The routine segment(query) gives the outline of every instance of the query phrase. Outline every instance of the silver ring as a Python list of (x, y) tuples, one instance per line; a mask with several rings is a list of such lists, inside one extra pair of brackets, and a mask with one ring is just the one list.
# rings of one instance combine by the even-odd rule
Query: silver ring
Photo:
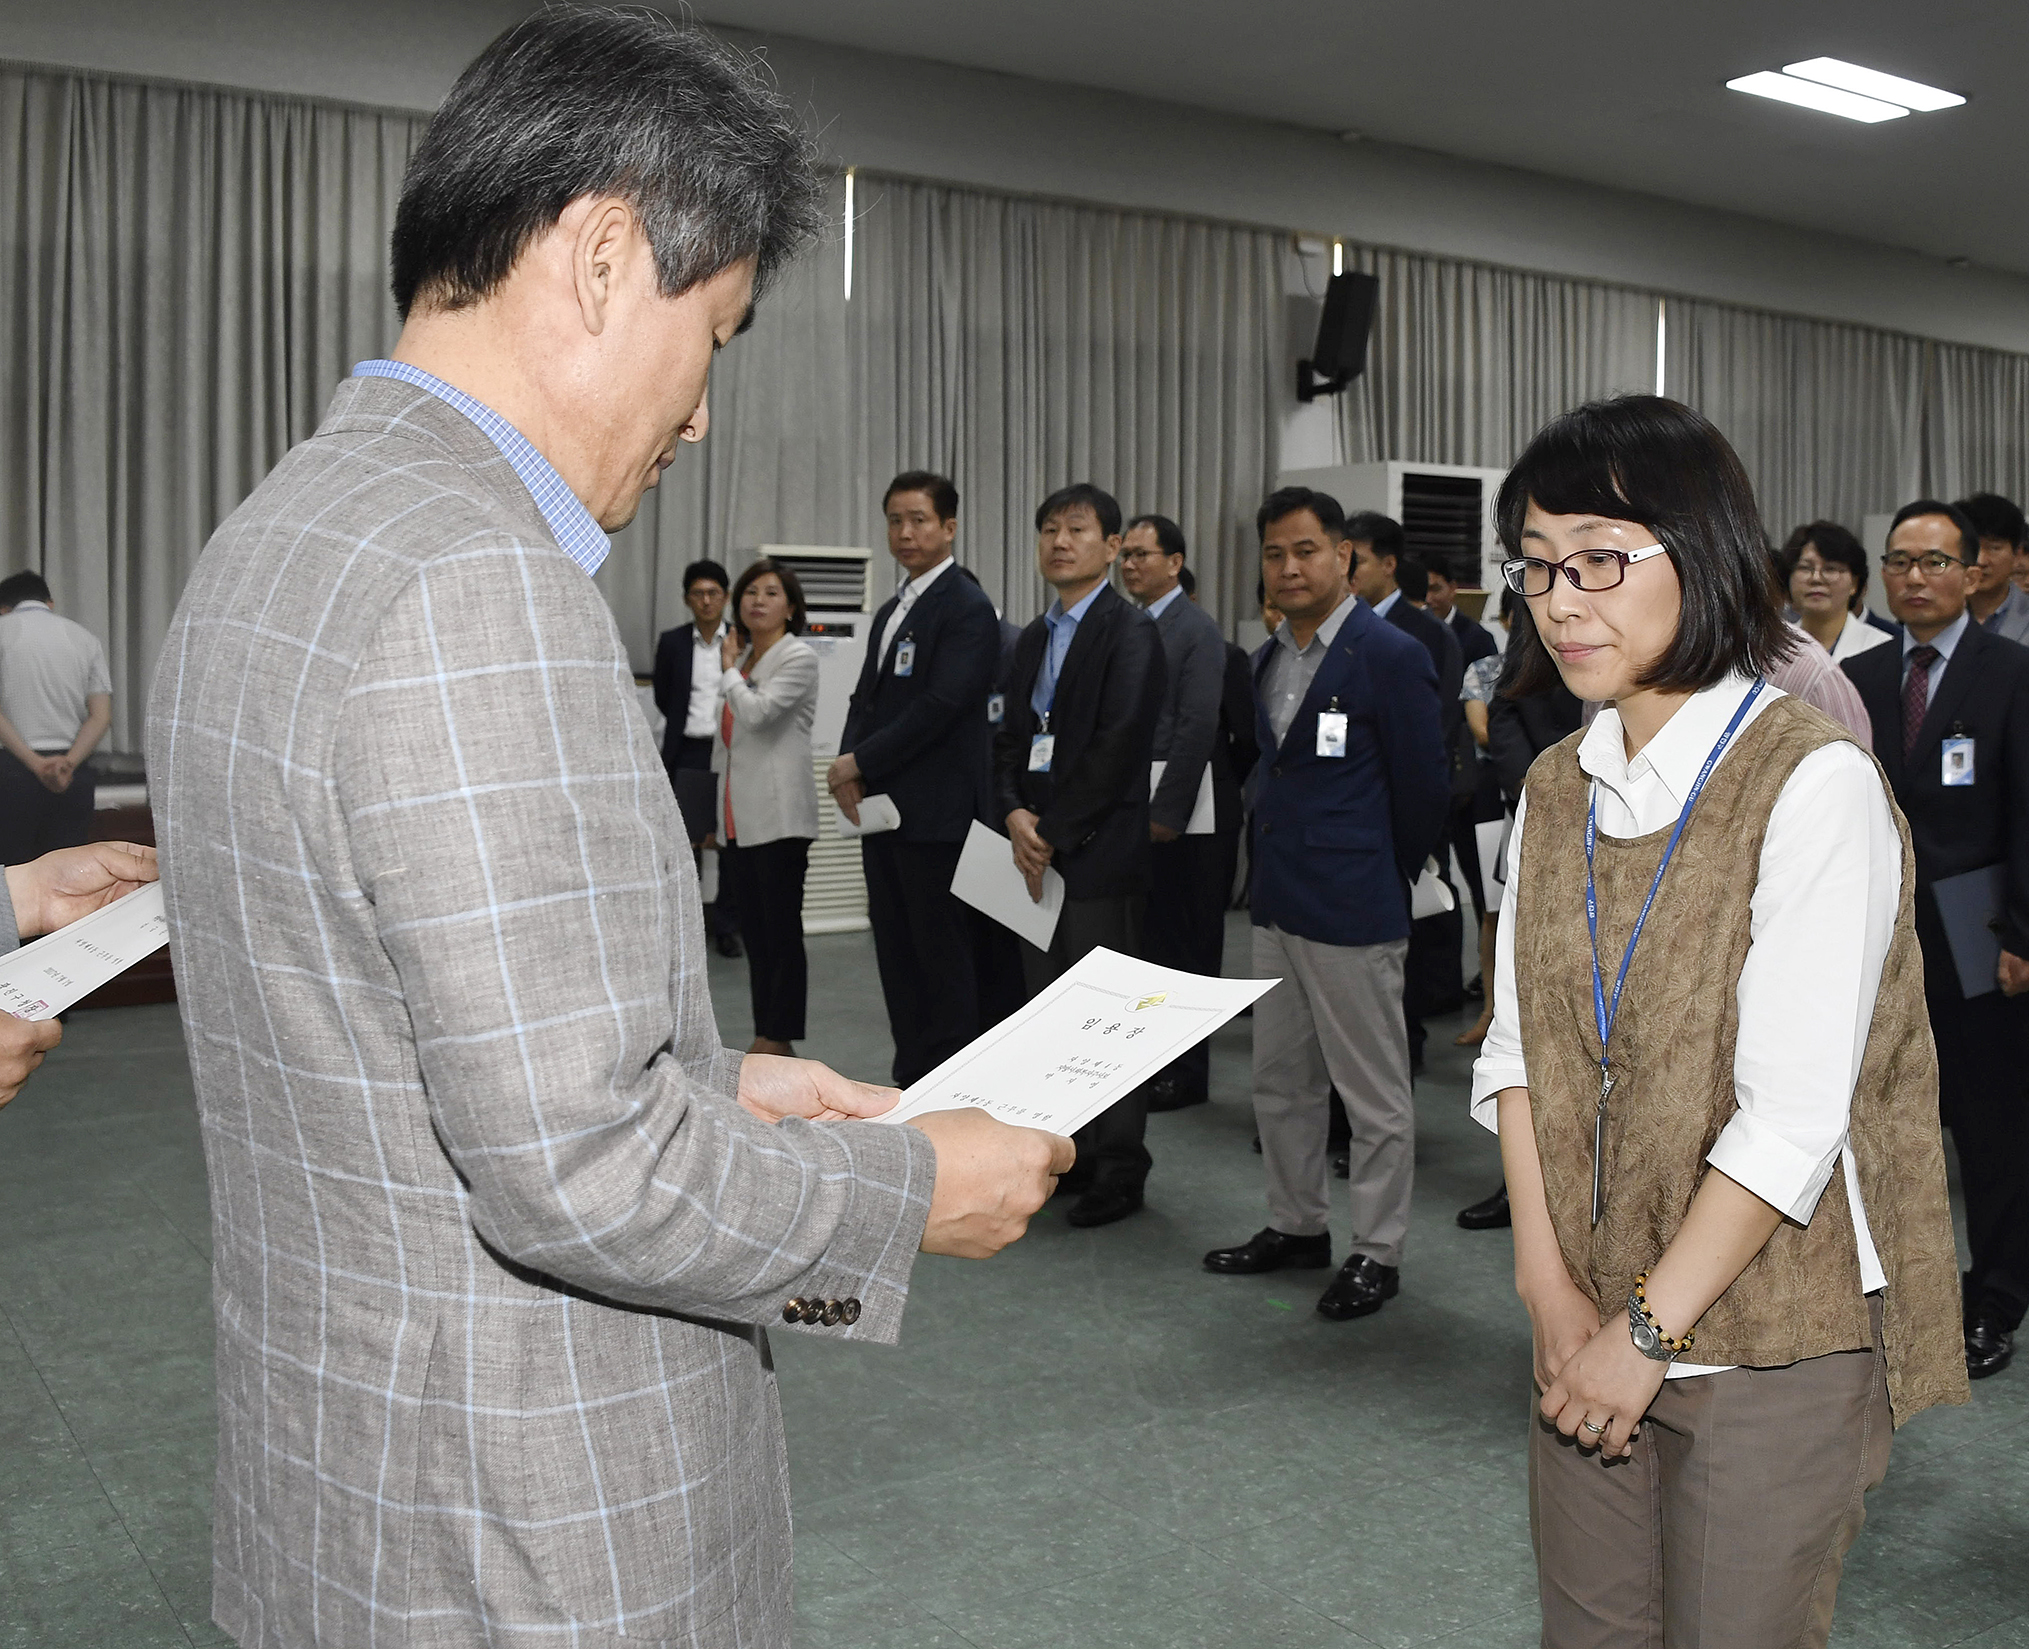
[(1606, 1430), (1606, 1426), (1595, 1425), (1588, 1420), (1581, 1420), (1582, 1427), (1595, 1435), (1603, 1435)]

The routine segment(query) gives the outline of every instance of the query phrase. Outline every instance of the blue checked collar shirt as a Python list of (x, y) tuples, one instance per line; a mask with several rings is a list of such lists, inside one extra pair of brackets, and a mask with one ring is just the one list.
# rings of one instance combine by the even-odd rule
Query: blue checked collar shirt
[(1050, 636), (1031, 695), (1031, 707), (1039, 718), (1047, 717), (1052, 705), (1059, 675), (1080, 623), (1101, 591), (1108, 587), (1103, 579), (1088, 594), (1066, 612), (1060, 600), (1054, 601), (1044, 618)]
[(394, 378), (425, 390), (465, 416), (493, 442), (521, 480), (564, 553), (589, 575), (596, 573), (610, 552), (610, 541), (600, 526), (550, 463), (512, 424), (481, 402), (428, 373), (409, 364), (385, 359), (374, 359), (355, 364), (353, 376)]

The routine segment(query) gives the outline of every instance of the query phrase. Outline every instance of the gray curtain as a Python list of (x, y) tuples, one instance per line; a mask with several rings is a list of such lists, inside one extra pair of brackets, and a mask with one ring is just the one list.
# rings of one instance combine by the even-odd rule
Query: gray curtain
[(1353, 463), (1390, 459), (1506, 468), (1549, 417), (1587, 400), (1617, 392), (1654, 388), (1656, 297), (1650, 293), (1406, 252), (1347, 245), (1347, 267), (1378, 276), (1380, 287), (1366, 370), (1338, 400), (1336, 423), (1341, 462)]
[[(1865, 327), (1815, 321), (1683, 299), (1668, 300), (1666, 393), (1702, 411), (1728, 436), (1750, 474), (1770, 537), (1779, 544), (1794, 527), (1814, 519), (1833, 519), (1858, 530), (1865, 515), (1886, 511), (1919, 494), (1924, 483), (1923, 438), (1927, 343), (1912, 337)], [(2018, 418), (2012, 438), (2019, 453), (2023, 431)]]
[[(1939, 344), (1931, 346), (1932, 372), (1927, 399), (1924, 436), (1925, 484), (1921, 491), (1950, 500), (1981, 490), (1997, 491), (2020, 502), (2029, 502), (2029, 357), (1963, 346)], [(1903, 503), (1918, 495), (1912, 490), (1897, 500)]]
[(401, 176), (422, 122), (406, 116), (210, 90), (0, 67), (0, 282), (6, 316), (0, 343), (0, 568), (39, 567), (63, 609), (105, 640), (116, 686), (111, 748), (134, 748), (153, 661), (183, 581), (209, 533), (294, 442), (313, 429), (334, 386), (353, 361), (385, 350), (395, 323), (385, 286), (386, 239)]
[[(1042, 609), (1044, 591), (1034, 565), (1033, 509), (1052, 488), (1087, 479), (1115, 493), (1128, 513), (1168, 513), (1184, 527), (1207, 607), (1227, 620), (1249, 610), (1253, 580), (1251, 515), (1273, 471), (1282, 238), (1268, 231), (998, 195), (861, 173), (856, 180), (853, 298), (845, 300), (843, 232), (797, 263), (760, 306), (753, 331), (722, 355), (711, 392), (712, 429), (701, 449), (681, 454), (601, 575), (638, 663), (649, 658), (657, 629), (685, 621), (679, 577), (686, 562), (707, 554), (736, 569), (763, 542), (865, 545), (876, 549), (875, 600), (893, 588), (879, 506), (888, 479), (905, 468), (947, 472), (961, 491), (960, 557), (1009, 617), (1022, 622)], [(843, 182), (834, 191), (842, 226)]]

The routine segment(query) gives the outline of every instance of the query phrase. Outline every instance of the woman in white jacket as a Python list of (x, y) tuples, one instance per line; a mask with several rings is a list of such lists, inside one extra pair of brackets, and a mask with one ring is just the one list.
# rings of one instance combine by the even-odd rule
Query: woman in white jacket
[(730, 878), (748, 958), (755, 1038), (749, 1051), (788, 1055), (805, 1033), (808, 969), (802, 934), (802, 907), (809, 846), (819, 832), (811, 737), (819, 688), (819, 663), (815, 651), (799, 638), (807, 608), (794, 571), (762, 557), (735, 581), (730, 603), (734, 619), (722, 647), (723, 701), (712, 766), (719, 779), (716, 819), (722, 844), (721, 875)]

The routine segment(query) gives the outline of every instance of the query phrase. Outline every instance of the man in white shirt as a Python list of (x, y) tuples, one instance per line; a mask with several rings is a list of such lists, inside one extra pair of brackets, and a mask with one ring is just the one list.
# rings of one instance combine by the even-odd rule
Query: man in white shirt
[(111, 684), (103, 646), (86, 628), (55, 613), (50, 588), (39, 573), (25, 570), (0, 581), (0, 863), (25, 863), (55, 849), (83, 844), (90, 835), (96, 784), (86, 761), (111, 724)]
[[(655, 700), (665, 719), (663, 760), (681, 804), (689, 787), (696, 793), (683, 810), (694, 841), (709, 837), (713, 796), (711, 754), (719, 720), (723, 675), (720, 653), (726, 627), (725, 610), (731, 581), (725, 567), (710, 559), (692, 562), (684, 571), (684, 599), (694, 622), (665, 632), (659, 637), (653, 678)], [(715, 900), (704, 907), (707, 925), (720, 954), (734, 959), (742, 954), (734, 902), (723, 886)], [(678, 779), (683, 771), (705, 775), (700, 783)]]

